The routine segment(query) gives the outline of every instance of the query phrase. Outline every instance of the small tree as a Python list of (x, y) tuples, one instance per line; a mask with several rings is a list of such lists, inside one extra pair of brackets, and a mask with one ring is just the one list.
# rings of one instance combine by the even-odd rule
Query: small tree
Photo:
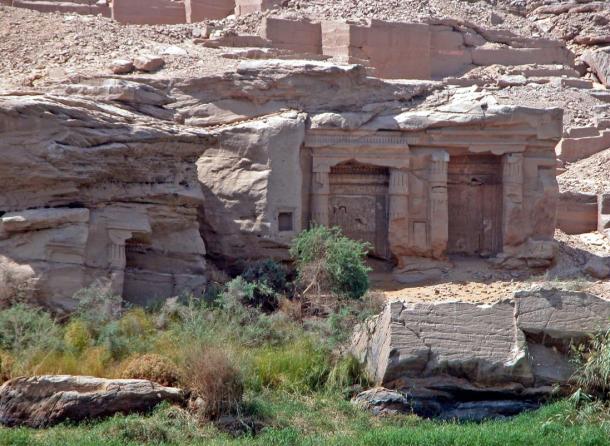
[(367, 291), (369, 287), (368, 273), (371, 269), (366, 266), (365, 260), (370, 244), (350, 239), (344, 236), (338, 227), (329, 228), (322, 226), (316, 226), (299, 234), (294, 241), (290, 252), (296, 264), (300, 280), (305, 287), (304, 294), (313, 287), (317, 287), (318, 292), (331, 292), (337, 295), (357, 299), (361, 298)]

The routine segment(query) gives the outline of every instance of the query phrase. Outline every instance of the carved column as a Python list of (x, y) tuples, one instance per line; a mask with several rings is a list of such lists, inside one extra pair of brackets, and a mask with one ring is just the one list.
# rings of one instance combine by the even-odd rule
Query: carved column
[(113, 294), (120, 296), (123, 294), (124, 279), (126, 263), (125, 242), (131, 237), (132, 233), (128, 231), (116, 229), (109, 229), (108, 232), (109, 241), (108, 250), (108, 260), (110, 269), (111, 289)]
[(447, 152), (442, 152), (433, 153), (430, 168), (430, 174), (429, 178), (430, 184), (430, 239), (433, 258), (441, 259), (445, 257), (448, 243), (448, 204), (447, 175), (449, 156)]
[(311, 222), (318, 225), (329, 226), (329, 200), (330, 192), (329, 173), (330, 169), (326, 169), (313, 172), (312, 185), (312, 197)]
[(391, 168), (389, 179), (389, 210), (388, 233), (388, 241), (390, 251), (397, 260), (398, 268), (404, 267), (404, 262), (402, 258), (408, 251), (409, 246), (408, 215), (409, 172), (406, 170), (395, 168)]
[(504, 155), (502, 159), (503, 211), (503, 246), (515, 246), (524, 242), (526, 237), (524, 235), (527, 229), (523, 227), (522, 215), (523, 201), (523, 183), (524, 179), (523, 170), (523, 154), (519, 153), (510, 153)]

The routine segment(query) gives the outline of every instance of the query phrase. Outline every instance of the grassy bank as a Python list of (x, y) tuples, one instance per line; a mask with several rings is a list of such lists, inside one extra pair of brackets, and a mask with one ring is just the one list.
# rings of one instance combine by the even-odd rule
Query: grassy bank
[(301, 396), (279, 392), (265, 392), (254, 397), (249, 403), (256, 405), (261, 414), (267, 416), (271, 425), (255, 436), (232, 438), (211, 425), (198, 425), (184, 410), (163, 406), (148, 416), (116, 416), (101, 422), (71, 426), (63, 425), (46, 430), (18, 429), (0, 429), (0, 445), (43, 446), (132, 446), (145, 444), (156, 445), (258, 445), (262, 446), (293, 445), (389, 446), (394, 445), (445, 446), (510, 446), (543, 445), (556, 446), (570, 445), (587, 446), (610, 444), (610, 424), (595, 418), (578, 422), (571, 422), (574, 410), (568, 401), (552, 404), (532, 413), (524, 414), (507, 421), (497, 421), (474, 424), (441, 423), (419, 419), (415, 417), (376, 418), (356, 409), (338, 395), (324, 394)]

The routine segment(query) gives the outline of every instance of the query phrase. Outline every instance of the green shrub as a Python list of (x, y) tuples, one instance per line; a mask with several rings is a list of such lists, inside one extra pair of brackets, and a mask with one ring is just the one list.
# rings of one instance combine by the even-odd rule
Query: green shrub
[(90, 332), (86, 324), (82, 321), (78, 319), (73, 320), (66, 326), (64, 336), (64, 342), (67, 348), (79, 353), (92, 344), (93, 340)]
[(242, 276), (246, 281), (258, 284), (254, 292), (254, 305), (261, 308), (266, 311), (276, 310), (280, 302), (278, 296), (287, 292), (288, 288), (287, 273), (285, 268), (277, 262), (271, 259), (266, 260), (258, 261), (251, 264), (243, 271)]
[(76, 314), (80, 319), (87, 323), (90, 329), (97, 333), (108, 323), (118, 318), (121, 313), (121, 306), (122, 298), (113, 294), (109, 289), (98, 284), (79, 290), (73, 297), (78, 303)]
[(350, 239), (342, 235), (341, 231), (338, 227), (330, 228), (322, 226), (316, 226), (299, 234), (294, 241), (290, 252), (297, 266), (300, 280), (307, 290), (316, 286), (320, 292), (330, 291), (337, 295), (357, 299), (362, 297), (368, 289), (369, 285), (368, 273), (370, 269), (366, 266), (365, 261), (369, 248), (368, 244)]
[(160, 384), (164, 386), (176, 386), (180, 380), (180, 373), (176, 365), (169, 359), (161, 355), (155, 354), (147, 354), (136, 356), (127, 361), (120, 374), (122, 378), (135, 379), (146, 379)]
[(277, 293), (264, 281), (247, 281), (243, 276), (238, 276), (226, 284), (226, 289), (221, 295), (221, 300), (231, 300), (236, 301), (244, 305), (251, 306), (269, 312), (277, 308), (279, 301)]
[(61, 342), (61, 333), (59, 327), (47, 312), (22, 303), (18, 303), (4, 310), (0, 311), (0, 347), (8, 351), (21, 353), (25, 350), (32, 348), (49, 349), (57, 347)]

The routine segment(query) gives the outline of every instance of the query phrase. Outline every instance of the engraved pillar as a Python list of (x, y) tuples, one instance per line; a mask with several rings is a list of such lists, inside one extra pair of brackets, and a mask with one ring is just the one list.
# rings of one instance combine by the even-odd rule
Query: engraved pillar
[(502, 159), (503, 208), (503, 246), (515, 246), (524, 242), (526, 237), (525, 232), (527, 228), (523, 227), (522, 215), (523, 199), (523, 183), (524, 179), (523, 170), (523, 164), (524, 158), (522, 153), (510, 153), (504, 155)]
[(329, 173), (330, 169), (326, 169), (313, 172), (312, 185), (312, 201), (311, 220), (312, 224), (328, 226), (329, 222), (329, 200), (330, 190)]
[(116, 229), (109, 229), (108, 232), (109, 241), (108, 250), (108, 260), (110, 269), (111, 289), (113, 294), (122, 296), (123, 292), (125, 270), (126, 264), (125, 243), (127, 239), (131, 237), (132, 233), (128, 231)]
[(449, 156), (447, 152), (442, 151), (433, 154), (430, 166), (430, 174), (429, 178), (430, 186), (430, 240), (433, 257), (439, 259), (444, 258), (447, 249), (448, 239), (448, 204), (447, 175)]
[(409, 178), (407, 170), (393, 168), (390, 169), (389, 186), (389, 205), (390, 221), (397, 219), (401, 219), (407, 217), (408, 205), (408, 184)]

